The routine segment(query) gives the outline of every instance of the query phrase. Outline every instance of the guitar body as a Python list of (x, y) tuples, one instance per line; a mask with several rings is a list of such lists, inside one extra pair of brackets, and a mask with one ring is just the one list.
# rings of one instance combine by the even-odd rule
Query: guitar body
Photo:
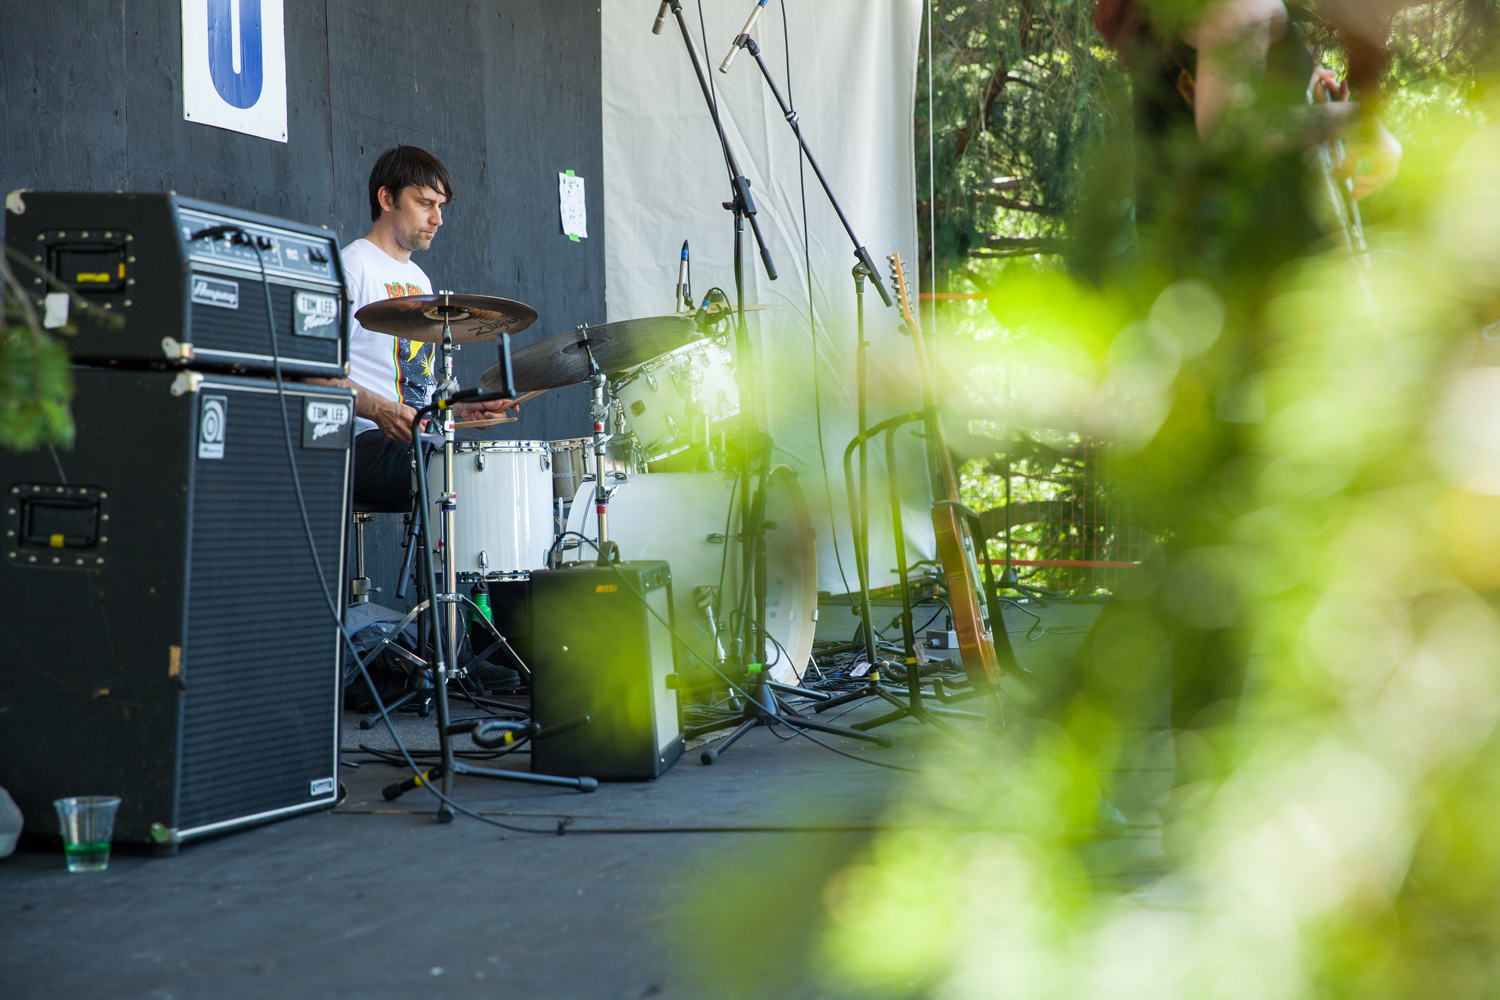
[[(950, 608), (965, 673), (975, 687), (994, 687), (1001, 678), (1001, 668), (978, 564), (976, 550), (968, 522), (955, 507), (940, 505), (933, 507), (932, 516), (938, 553), (949, 592)], [(914, 313), (899, 253), (891, 256), (893, 277), (904, 320), (913, 340), (923, 388), (924, 406), (934, 406), (935, 392), (919, 324)], [(958, 479), (946, 442), (940, 418), (933, 416), (929, 423), (929, 456), (936, 494), (945, 500), (959, 501)], [(1001, 632), (1008, 654), (1008, 638)]]
[(954, 627), (958, 637), (962, 662), (967, 676), (977, 686), (993, 686), (1000, 681), (1001, 671), (988, 612), (988, 604), (977, 584), (980, 578), (974, 544), (965, 517), (952, 507), (940, 506), (933, 509), (932, 516), (938, 553), (947, 583)]

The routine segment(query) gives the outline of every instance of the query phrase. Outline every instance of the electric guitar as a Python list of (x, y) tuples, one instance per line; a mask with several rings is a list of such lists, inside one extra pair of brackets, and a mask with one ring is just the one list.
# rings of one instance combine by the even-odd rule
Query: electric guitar
[[(932, 515), (938, 552), (948, 587), (952, 616), (965, 672), (975, 686), (994, 686), (1001, 675), (987, 599), (981, 582), (975, 548), (967, 517), (952, 505), (940, 504), (933, 506)], [(899, 305), (916, 352), (924, 407), (935, 406), (935, 387), (919, 323), (915, 315), (901, 258), (897, 253), (889, 257)], [(929, 459), (936, 467), (933, 472), (935, 490), (943, 500), (960, 502), (959, 482), (942, 428), (941, 420), (934, 409), (929, 424)]]

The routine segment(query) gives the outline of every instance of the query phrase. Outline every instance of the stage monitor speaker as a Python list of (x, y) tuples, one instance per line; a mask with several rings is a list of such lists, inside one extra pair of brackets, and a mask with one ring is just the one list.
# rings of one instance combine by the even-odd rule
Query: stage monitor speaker
[(666, 771), (682, 752), (684, 743), (674, 667), (669, 566), (663, 561), (620, 562), (613, 568), (588, 564), (556, 570), (539, 570), (531, 572), (532, 632), (531, 638), (532, 702), (534, 720), (542, 729), (588, 713), (591, 723), (533, 744), (532, 768), (539, 773), (613, 780), (654, 779)]
[[(73, 795), (119, 795), (115, 840), (170, 848), (185, 840), (333, 805), (336, 797), (340, 650), (338, 627), (321, 592), (292, 483), (277, 392), (272, 382), (230, 376), (74, 368), (76, 439), (72, 447), (3, 455), (5, 542), (0, 568), (0, 599), (9, 620), (0, 675), (0, 781), (24, 811), (27, 833), (58, 834), (52, 800)], [(342, 565), (351, 471), (353, 392), (290, 383), (284, 401), (308, 519), (335, 606), (342, 612)]]
[[(329, 230), (167, 194), (21, 191), (7, 201), (6, 242), (89, 301), (123, 320), (122, 328), (73, 309), (74, 336), (62, 338), (75, 361), (92, 364), (271, 374), (273, 354), (260, 262), (265, 261), (283, 374), (343, 377), (347, 358), (347, 301), (336, 237)], [(13, 268), (39, 301), (54, 288), (41, 276), (18, 264)], [(194, 241), (192, 235), (224, 224), (245, 230)]]

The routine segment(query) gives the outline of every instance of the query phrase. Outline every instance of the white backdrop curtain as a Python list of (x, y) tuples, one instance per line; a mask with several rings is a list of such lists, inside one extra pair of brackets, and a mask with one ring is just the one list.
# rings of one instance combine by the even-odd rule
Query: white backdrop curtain
[[(746, 302), (786, 306), (757, 314), (749, 327), (763, 354), (768, 421), (777, 461), (795, 468), (810, 503), (817, 535), (820, 589), (838, 594), (857, 588), (842, 467), (843, 449), (857, 431), (856, 312), (851, 244), (810, 169), (805, 172), (809, 259), (805, 264), (797, 144), (749, 53), (742, 51), (727, 76), (716, 68), (753, 7), (753, 0), (696, 0), (684, 0), (683, 7), (698, 52), (714, 81), (726, 132), (752, 187), (761, 226), (781, 277), (769, 282), (746, 230)], [(695, 295), (716, 284), (733, 298), (732, 231), (727, 173), (710, 117), (674, 19), (658, 37), (649, 33), (658, 0), (602, 0), (603, 133), (608, 315), (611, 320), (670, 313), (682, 240), (691, 240)], [(886, 255), (896, 250), (915, 266), (917, 249), (916, 176), (912, 128), (922, 0), (783, 0), (770, 0), (753, 34), (782, 92), (790, 92), (806, 136), (847, 216), (885, 276)], [(899, 316), (866, 287), (866, 327), (869, 355), (869, 423), (918, 408), (920, 395), (911, 340), (899, 333)], [(920, 441), (907, 428), (898, 451), (909, 562), (933, 556), (929, 491)], [(894, 548), (882, 441), (870, 452), (872, 586), (893, 584)], [(821, 399), (822, 456), (814, 390)], [(706, 56), (699, 22), (700, 8), (708, 42)]]

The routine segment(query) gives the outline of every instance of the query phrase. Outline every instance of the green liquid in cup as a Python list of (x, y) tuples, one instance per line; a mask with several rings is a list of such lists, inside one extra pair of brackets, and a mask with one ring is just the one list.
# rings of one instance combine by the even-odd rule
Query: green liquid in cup
[(101, 871), (107, 868), (110, 852), (110, 840), (65, 845), (64, 849), (68, 870), (72, 872)]

